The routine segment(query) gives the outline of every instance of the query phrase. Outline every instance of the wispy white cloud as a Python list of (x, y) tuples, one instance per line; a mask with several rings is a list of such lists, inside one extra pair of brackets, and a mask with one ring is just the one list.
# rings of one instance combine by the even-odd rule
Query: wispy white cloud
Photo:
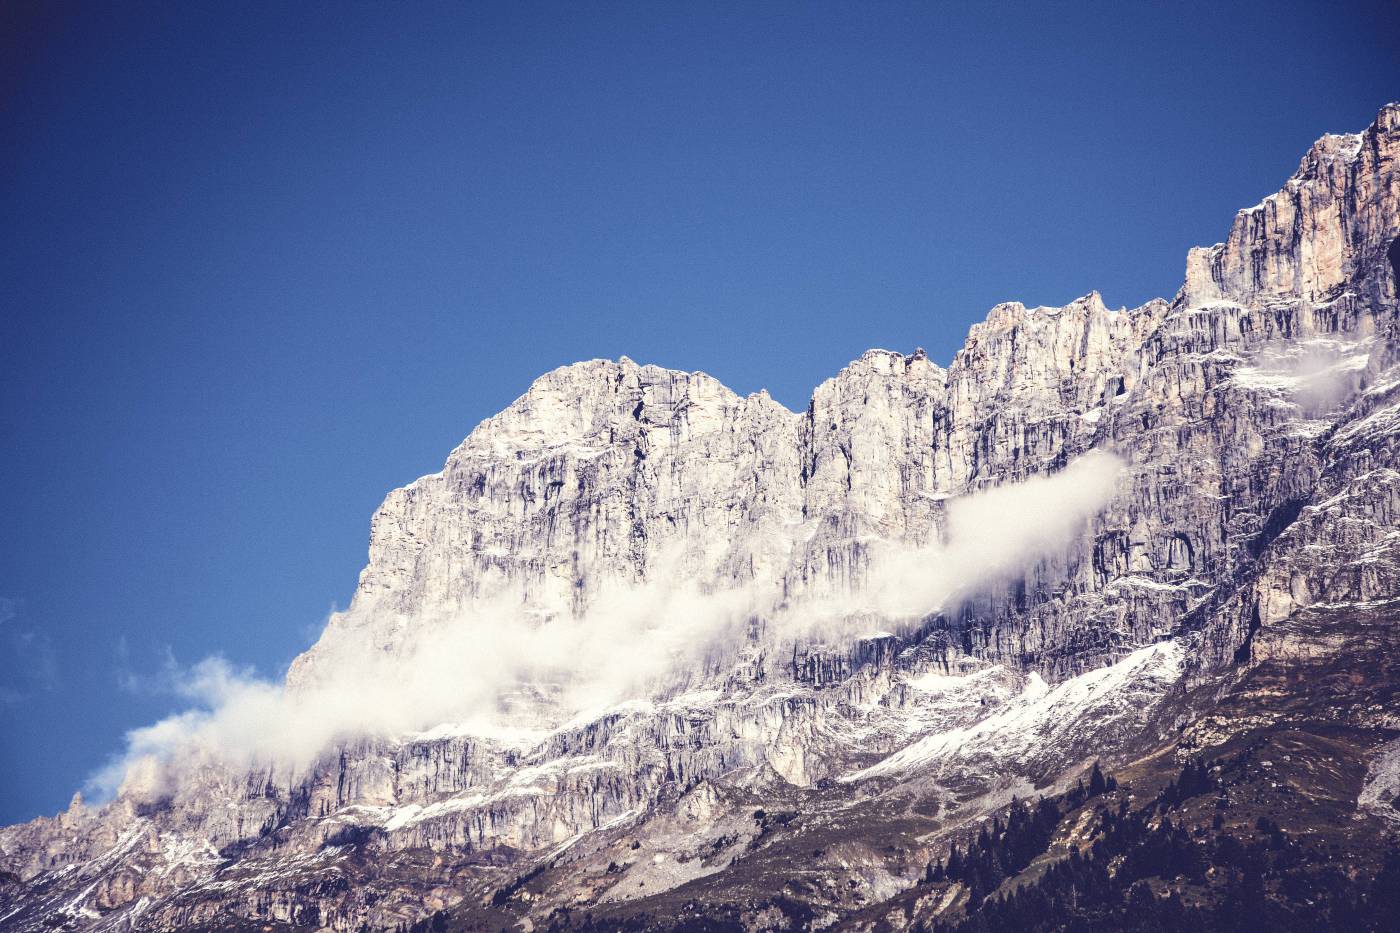
[[(132, 793), (163, 794), (184, 766), (213, 758), (237, 766), (273, 762), (293, 770), (303, 769), (335, 741), (358, 735), (399, 735), (454, 721), (488, 732), (506, 726), (546, 729), (577, 713), (680, 684), (704, 660), (744, 644), (751, 619), (763, 618), (765, 638), (775, 643), (815, 639), (833, 642), (868, 633), (872, 616), (890, 627), (912, 624), (1062, 548), (1110, 498), (1123, 465), (1111, 454), (1093, 452), (1056, 474), (948, 501), (944, 540), (920, 549), (890, 544), (876, 549), (860, 584), (846, 591), (813, 591), (785, 601), (779, 580), (759, 580), (727, 590), (709, 591), (680, 573), (653, 572), (647, 585), (606, 591), (580, 616), (562, 614), (544, 618), (523, 612), (518, 594), (438, 617), (369, 620), (334, 614), (301, 683), (294, 691), (215, 657), (185, 669), (171, 661), (132, 687), (164, 689), (190, 699), (193, 709), (128, 734), (126, 751), (92, 780), (89, 790), (112, 792), (123, 783)], [(391, 647), (365, 636), (386, 627), (396, 633)]]
[(57, 653), (49, 635), (35, 627), (25, 615), (22, 601), (10, 598), (0, 597), (0, 651), (5, 659), (0, 664), (0, 707), (18, 706), (42, 694), (56, 690), (61, 682)]
[(1294, 341), (1283, 341), (1263, 346), (1249, 365), (1238, 367), (1231, 376), (1234, 385), (1251, 390), (1273, 392), (1291, 399), (1307, 416), (1315, 416), (1331, 410), (1357, 390), (1378, 345), (1373, 338), (1318, 336)]

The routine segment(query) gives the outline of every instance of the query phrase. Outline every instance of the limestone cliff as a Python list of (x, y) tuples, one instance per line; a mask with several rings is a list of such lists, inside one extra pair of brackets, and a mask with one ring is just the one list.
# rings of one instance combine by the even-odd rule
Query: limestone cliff
[[(413, 732), (342, 739), (304, 767), (202, 765), (159, 793), (137, 791), (0, 833), (0, 924), (8, 929), (161, 927), (240, 921), (353, 929), (413, 922), (440, 908), (502, 900), (537, 922), (562, 904), (622, 903), (696, 881), (744, 859), (763, 829), (737, 812), (800, 791), (834, 814), (844, 805), (827, 791), (875, 801), (912, 789), (968, 814), (1063, 779), (1088, 757), (1126, 755), (1211, 714), (1181, 698), (1301, 643), (1279, 635), (1304, 612), (1400, 609), (1400, 300), (1400, 105), (1390, 104), (1363, 133), (1319, 139), (1281, 191), (1237, 215), (1224, 243), (1190, 251), (1180, 293), (1133, 309), (1108, 309), (1096, 292), (1060, 308), (997, 305), (944, 370), (919, 352), (869, 351), (816, 389), (806, 412), (790, 412), (763, 393), (741, 398), (707, 375), (597, 359), (546, 373), (507, 409), (477, 426), (437, 472), (390, 493), (372, 519), (368, 561), (351, 604), (288, 673), (290, 695), (318, 689), (347, 644), (392, 656), (475, 608), (509, 602), (518, 620), (586, 619), (616, 591), (681, 579), (705, 595), (749, 588), (772, 594), (739, 634), (717, 640), (696, 664), (651, 681), (649, 692), (584, 714), (539, 684), (510, 732), (426, 722)], [(818, 594), (860, 592), (883, 555), (946, 544), (957, 501), (1060, 472), (1090, 451), (1112, 451), (1125, 465), (1097, 508), (1056, 549), (909, 618), (862, 617), (839, 638), (773, 623)], [(569, 892), (533, 905), (515, 896), (529, 873), (610, 851), (625, 835), (656, 857), (593, 877), (579, 867)], [(883, 862), (871, 881), (887, 898), (912, 884), (907, 869)]]

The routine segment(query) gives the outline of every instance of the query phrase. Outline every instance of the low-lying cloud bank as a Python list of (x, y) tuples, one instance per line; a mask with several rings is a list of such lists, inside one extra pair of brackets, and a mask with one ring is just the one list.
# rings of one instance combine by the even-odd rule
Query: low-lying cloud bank
[(401, 628), (393, 647), (375, 643), (354, 625), (334, 625), (317, 648), (314, 671), (296, 690), (238, 669), (217, 657), (165, 674), (169, 688), (192, 703), (192, 709), (127, 734), (126, 750), (89, 781), (89, 792), (156, 796), (170, 791), (187, 769), (208, 763), (302, 771), (337, 741), (364, 736), (399, 736), (454, 722), (468, 731), (526, 741), (581, 713), (693, 683), (704, 662), (744, 646), (756, 619), (762, 619), (762, 640), (776, 646), (797, 640), (839, 642), (871, 633), (871, 620), (886, 628), (912, 624), (1063, 549), (1110, 500), (1123, 465), (1114, 455), (1096, 451), (1081, 457), (1059, 473), (948, 500), (944, 540), (926, 547), (876, 545), (861, 585), (847, 592), (815, 592), (785, 603), (778, 580), (760, 580), (735, 588), (709, 592), (678, 574), (655, 572), (647, 585), (604, 592), (583, 615), (541, 619), (520, 612), (518, 600), (497, 602), (439, 618), (414, 620)]

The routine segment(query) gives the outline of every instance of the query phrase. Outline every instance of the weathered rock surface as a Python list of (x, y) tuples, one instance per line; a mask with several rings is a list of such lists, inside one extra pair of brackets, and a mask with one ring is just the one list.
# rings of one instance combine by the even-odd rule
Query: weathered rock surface
[[(514, 917), (542, 919), (560, 905), (618, 904), (707, 878), (747, 855), (770, 828), (743, 813), (780, 800), (836, 827), (846, 809), (917, 794), (967, 816), (1062, 779), (1090, 757), (1126, 755), (1198, 722), (1229, 733), (1199, 697), (1253, 665), (1328, 651), (1325, 621), (1297, 636), (1294, 621), (1352, 608), (1382, 617), (1400, 609), (1400, 170), (1400, 105), (1388, 105), (1364, 133), (1321, 138), (1279, 193), (1238, 214), (1225, 242), (1189, 253), (1185, 283), (1175, 299), (1111, 311), (1095, 292), (1062, 308), (997, 305), (945, 370), (924, 357), (872, 349), (816, 389), (806, 412), (791, 413), (762, 393), (742, 398), (706, 375), (596, 359), (547, 373), (507, 410), (477, 426), (439, 472), (391, 493), (372, 519), (369, 560), (351, 606), (287, 675), (291, 692), (315, 689), (345, 642), (392, 654), (453, 613), (505, 597), (539, 620), (586, 614), (609, 590), (682, 578), (709, 592), (762, 584), (795, 606), (808, 594), (852, 591), (867, 577), (879, 548), (924, 548), (947, 535), (949, 504), (977, 491), (1056, 473), (1089, 450), (1111, 450), (1126, 464), (1108, 500), (1063, 547), (918, 619), (875, 619), (841, 642), (766, 629), (758, 616), (745, 637), (722, 643), (666, 688), (587, 717), (544, 700), (529, 709), (529, 729), (494, 736), (446, 725), (411, 735), (343, 742), (305, 769), (205, 767), (158, 796), (135, 793), (0, 832), (0, 927), (125, 929), (250, 922), (344, 929), (391, 927), (448, 907), (495, 902)], [(865, 905), (909, 887), (936, 832), (870, 872)], [(575, 886), (545, 897), (522, 883), (547, 866)], [(1374, 728), (1400, 729), (1394, 712), (1376, 711)], [(618, 858), (628, 865), (593, 876), (584, 867)], [(830, 923), (861, 905), (832, 900)]]

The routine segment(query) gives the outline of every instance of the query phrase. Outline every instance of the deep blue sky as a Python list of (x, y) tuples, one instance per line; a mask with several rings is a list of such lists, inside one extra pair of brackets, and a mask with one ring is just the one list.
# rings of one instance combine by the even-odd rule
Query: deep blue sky
[(1400, 26), (1392, 1), (1363, 4), (998, 5), (798, 4), (477, 5), (5, 4), (0, 25), (0, 469), (0, 823), (56, 811), (130, 729), (172, 710), (178, 700), (122, 686), (128, 675), (218, 652), (274, 676), (314, 635), (328, 610), (348, 600), (364, 556), (369, 515), (388, 489), (434, 469), (476, 422), (507, 404), (540, 372), (580, 358), (621, 356), (713, 373), (741, 392), (766, 387), (789, 406), (867, 347), (924, 348), (944, 363), (993, 302), (1061, 303), (1097, 287), (1114, 306), (1176, 291), (1187, 247), (1221, 239), (1235, 210), (1276, 189), (1321, 132), (1360, 130), (1400, 88)]

